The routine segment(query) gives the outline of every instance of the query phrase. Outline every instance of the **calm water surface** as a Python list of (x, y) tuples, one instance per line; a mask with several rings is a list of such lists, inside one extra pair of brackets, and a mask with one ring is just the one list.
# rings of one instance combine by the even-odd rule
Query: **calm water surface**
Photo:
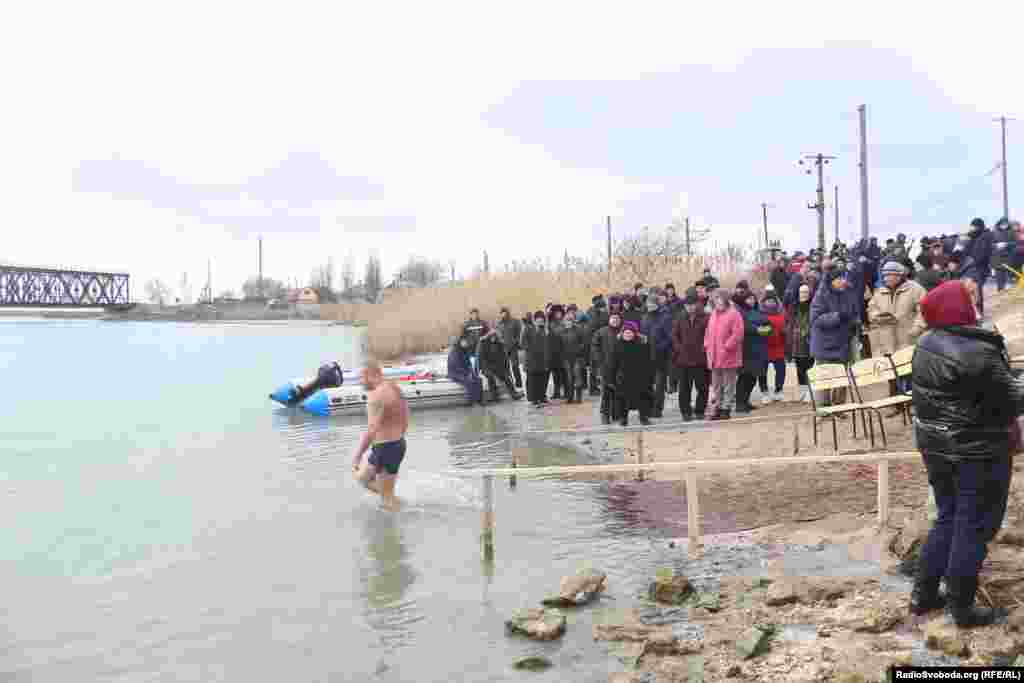
[[(5, 521), (0, 530), (0, 679), (7, 681), (603, 681), (618, 667), (590, 637), (595, 610), (577, 613), (560, 643), (540, 644), (504, 636), (503, 618), (557, 590), (559, 578), (588, 562), (609, 572), (611, 589), (603, 607), (628, 607), (655, 567), (680, 557), (660, 539), (670, 531), (637, 512), (637, 489), (624, 485), (522, 480), (515, 491), (496, 486), (497, 562), (489, 568), (479, 560), (480, 495), (475, 480), (444, 476), (444, 471), (508, 463), (506, 445), (475, 452), (464, 447), (488, 439), (479, 434), (513, 426), (482, 407), (414, 411), (408, 451), (397, 491), (407, 504), (397, 516), (384, 511), (349, 479), (350, 460), (362, 426), (362, 418), (314, 418), (272, 405), (266, 393), (284, 379), (303, 375), (329, 357), (358, 366), (361, 332), (340, 328), (0, 320), (0, 483)], [(513, 671), (514, 658), (541, 652), (556, 665), (543, 675)], [(538, 445), (531, 458), (536, 463), (581, 461), (574, 454)]]

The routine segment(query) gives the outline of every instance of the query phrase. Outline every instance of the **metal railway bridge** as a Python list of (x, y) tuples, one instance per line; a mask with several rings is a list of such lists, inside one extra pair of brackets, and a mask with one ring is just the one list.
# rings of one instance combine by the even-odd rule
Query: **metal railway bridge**
[(129, 275), (124, 273), (96, 272), (0, 265), (0, 307), (127, 307), (131, 305)]

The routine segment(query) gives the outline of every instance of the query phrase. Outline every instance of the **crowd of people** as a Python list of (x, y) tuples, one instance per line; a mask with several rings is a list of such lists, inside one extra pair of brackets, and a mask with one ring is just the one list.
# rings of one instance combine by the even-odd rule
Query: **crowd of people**
[[(744, 279), (731, 290), (723, 289), (709, 269), (680, 295), (673, 283), (651, 288), (639, 282), (627, 293), (594, 295), (587, 310), (553, 302), (521, 319), (504, 307), (493, 324), (481, 319), (477, 308), (471, 311), (460, 335), (453, 338), (448, 360), (448, 376), (464, 384), (473, 402), (486, 402), (480, 377), (487, 377), (493, 401), (503, 389), (516, 400), (525, 397), (537, 407), (556, 399), (579, 404), (585, 394), (600, 399), (601, 422), (628, 425), (629, 413), (637, 411), (641, 425), (664, 416), (667, 395), (677, 395), (681, 419), (723, 420), (754, 411), (753, 390), (759, 386), (763, 405), (783, 400), (787, 363), (795, 364), (800, 402), (812, 401), (807, 372), (816, 362), (846, 363), (891, 352), (913, 343), (926, 328), (919, 306), (924, 294), (946, 280), (961, 279), (968, 283), (980, 315), (984, 312), (983, 286), (993, 274), (1000, 290), (1017, 276), (1002, 265), (1019, 269), (1024, 260), (1024, 235), (1019, 224), (1002, 219), (990, 230), (979, 217), (961, 234), (922, 238), (916, 259), (903, 233), (881, 245), (876, 238), (865, 239), (850, 247), (837, 241), (826, 254), (814, 249), (789, 255), (782, 252), (766, 267), (768, 284), (758, 292)], [(840, 391), (815, 396), (821, 406), (845, 400)]]
[[(664, 414), (666, 394), (677, 393), (682, 419), (725, 419), (754, 410), (751, 393), (759, 385), (765, 403), (782, 400), (788, 362), (795, 364), (800, 401), (812, 401), (807, 372), (817, 363), (848, 363), (915, 345), (911, 387), (890, 383), (891, 393), (912, 389), (916, 444), (921, 453), (939, 513), (920, 552), (909, 608), (914, 616), (945, 607), (958, 627), (984, 626), (996, 620), (998, 611), (977, 606), (978, 577), (988, 547), (1005, 520), (1014, 454), (1022, 449), (1021, 416), (1024, 411), (1024, 380), (1011, 367), (1004, 339), (984, 317), (984, 285), (993, 274), (999, 291), (1015, 280), (1024, 262), (1024, 235), (1019, 224), (1002, 219), (991, 229), (976, 218), (962, 234), (923, 238), (914, 260), (904, 234), (879, 245), (876, 239), (862, 240), (851, 248), (838, 241), (828, 253), (782, 254), (767, 268), (768, 284), (758, 293), (745, 280), (726, 290), (708, 270), (679, 297), (672, 283), (656, 289), (636, 284), (630, 293), (594, 296), (587, 311), (554, 303), (519, 320), (505, 307), (494, 326), (481, 321), (476, 310), (452, 343), (448, 372), (482, 402), (478, 373), (487, 375), (496, 399), (501, 384), (518, 399), (525, 379), (527, 398), (537, 407), (548, 402), (547, 389), (553, 383), (553, 397), (580, 403), (584, 392), (600, 399), (601, 422), (627, 425), (629, 412), (637, 410), (641, 424)], [(846, 400), (840, 393), (824, 392), (813, 400), (819, 405)]]

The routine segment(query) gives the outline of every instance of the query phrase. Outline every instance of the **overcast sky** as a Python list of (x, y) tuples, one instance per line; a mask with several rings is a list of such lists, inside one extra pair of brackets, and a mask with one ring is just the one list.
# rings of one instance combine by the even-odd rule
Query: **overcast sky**
[(769, 202), (770, 232), (791, 249), (810, 247), (815, 235), (814, 182), (794, 165), (801, 155), (820, 151), (837, 155), (826, 182), (840, 185), (841, 231), (849, 236), (859, 229), (856, 106), (868, 104), (871, 219), (876, 234), (920, 234), (959, 229), (977, 214), (991, 221), (1002, 214), (998, 162), (1000, 114), (1010, 115), (1010, 207), (1024, 208), (1024, 93), (1019, 78), (1024, 51), (1022, 3), (958, 4), (954, 14), (932, 2), (842, 3), (530, 3), (242, 2), (20, 3), (6, 10), (0, 31), (3, 95), (0, 161), (5, 229), (0, 261), (127, 269), (139, 285), (154, 276), (176, 285), (186, 271), (197, 292), (212, 258), (215, 290), (234, 289), (257, 268), (257, 237), (263, 234), (265, 275), (305, 280), (317, 263), (354, 254), (360, 274), (368, 249), (380, 250), (386, 277), (412, 254), (456, 262), (457, 272), (469, 272), (489, 250), (492, 266), (517, 258), (591, 253), (603, 247), (604, 215), (612, 215), (616, 235), (669, 222), (682, 212), (714, 227), (719, 242), (753, 242), (760, 225), (761, 201)]

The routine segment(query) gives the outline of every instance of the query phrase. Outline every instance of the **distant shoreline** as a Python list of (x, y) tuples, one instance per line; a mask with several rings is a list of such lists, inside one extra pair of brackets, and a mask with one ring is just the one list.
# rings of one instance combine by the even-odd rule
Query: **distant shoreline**
[(350, 322), (315, 318), (291, 317), (265, 317), (197, 315), (192, 313), (169, 312), (165, 314), (157, 313), (142, 313), (136, 312), (110, 313), (103, 311), (48, 311), (44, 310), (24, 311), (12, 311), (0, 309), (0, 318), (17, 318), (51, 320), (100, 320), (106, 322), (159, 322), (220, 324), (225, 323), (276, 326), (359, 327), (366, 327), (366, 323), (361, 321)]

